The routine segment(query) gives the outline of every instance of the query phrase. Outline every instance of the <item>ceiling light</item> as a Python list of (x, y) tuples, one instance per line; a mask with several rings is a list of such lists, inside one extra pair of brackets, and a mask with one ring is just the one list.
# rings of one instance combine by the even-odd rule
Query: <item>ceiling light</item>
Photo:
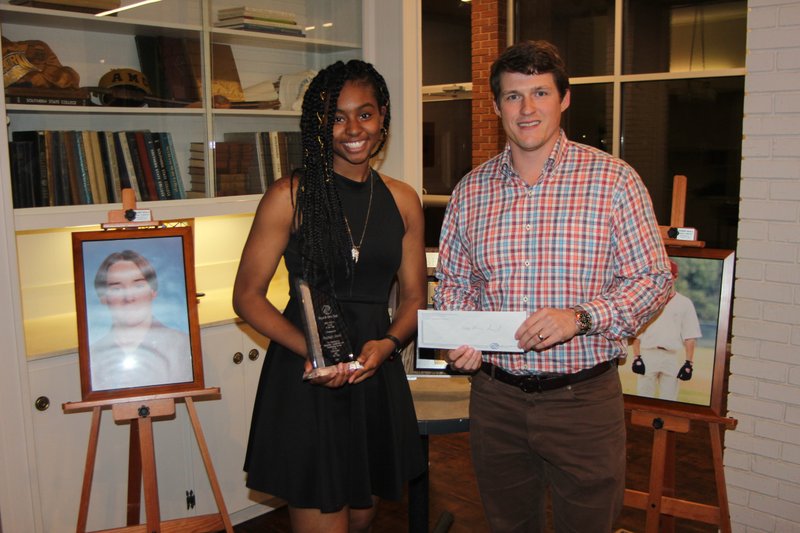
[(144, 5), (161, 1), (159, 0), (143, 0), (138, 2), (110, 10), (95, 14), (96, 17), (100, 17), (107, 16), (113, 14), (130, 9), (143, 6)]

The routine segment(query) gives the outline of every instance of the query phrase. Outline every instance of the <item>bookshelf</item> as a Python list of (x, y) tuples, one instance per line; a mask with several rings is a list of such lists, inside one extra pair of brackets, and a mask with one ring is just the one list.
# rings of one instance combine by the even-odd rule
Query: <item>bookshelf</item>
[[(13, 42), (40, 40), (49, 45), (61, 64), (78, 72), (81, 87), (95, 88), (103, 75), (113, 69), (149, 70), (142, 64), (138, 41), (179, 43), (192, 40), (202, 62), (194, 67), (197, 74), (196, 103), (183, 106), (149, 100), (145, 106), (102, 105), (95, 93), (91, 105), (54, 105), (7, 103), (1, 98), (8, 123), (8, 142), (26, 132), (155, 132), (168, 134), (178, 176), (186, 196), (154, 200), (137, 199), (142, 208), (152, 209), (160, 220), (245, 217), (254, 212), (268, 179), (249, 179), (247, 188), (225, 182), (237, 178), (217, 173), (217, 144), (263, 133), (299, 131), (299, 111), (289, 103), (276, 109), (224, 107), (215, 106), (216, 76), (235, 75), (243, 90), (252, 86), (269, 87), (282, 76), (317, 70), (335, 60), (362, 56), (362, 0), (277, 0), (267, 3), (272, 8), (296, 14), (305, 36), (292, 36), (214, 27), (217, 11), (243, 4), (213, 0), (167, 0), (100, 18), (84, 13), (16, 5), (0, 0), (0, 35)], [(105, 220), (109, 210), (121, 208), (111, 194), (106, 202), (93, 198), (93, 203), (49, 202), (57, 205), (13, 207), (11, 170), (19, 165), (9, 144), (3, 143), (3, 193), (9, 197), (4, 210), (12, 214), (11, 223), (20, 267), (46, 262), (53, 268), (29, 269), (19, 279), (27, 357), (69, 353), (77, 348), (71, 331), (74, 318), (72, 302), (70, 233), (80, 227), (96, 225)], [(195, 240), (219, 239), (213, 224), (195, 224)], [(235, 270), (236, 252), (216, 262), (224, 265), (223, 279), (231, 279)], [(220, 287), (222, 307), (229, 311), (211, 314), (218, 319), (233, 319), (226, 293), (230, 287)], [(42, 308), (41, 288), (56, 293), (55, 304)], [(206, 266), (211, 270), (220, 268), (212, 259), (207, 266), (198, 263), (198, 276)], [(121, 159), (121, 154), (103, 152), (102, 160)], [(48, 337), (43, 349), (30, 340)], [(198, 176), (197, 158), (202, 158), (202, 175)], [(226, 53), (224, 60), (213, 52), (221, 50)], [(62, 180), (70, 170), (64, 166)], [(157, 94), (151, 81), (152, 95)]]
[[(150, 70), (140, 60), (137, 38), (168, 41), (172, 43), (192, 42), (200, 63), (193, 66), (198, 82), (196, 103), (182, 107), (150, 100), (142, 107), (99, 105), (98, 92), (93, 92), (91, 105), (49, 105), (4, 103), (10, 142), (17, 131), (150, 131), (170, 134), (181, 184), (186, 192), (191, 190), (189, 166), (191, 143), (205, 145), (206, 181), (203, 194), (186, 194), (192, 198), (140, 200), (145, 208), (156, 208), (163, 219), (208, 215), (235, 214), (254, 210), (262, 191), (250, 189), (241, 195), (219, 197), (214, 163), (216, 143), (237, 132), (298, 131), (299, 111), (287, 102), (279, 108), (239, 108), (219, 107), (219, 78), (232, 71), (245, 93), (248, 87), (267, 85), (303, 72), (314, 71), (335, 60), (362, 57), (362, 0), (283, 0), (252, 2), (258, 6), (295, 14), (304, 35), (285, 35), (215, 27), (217, 12), (244, 4), (211, 0), (169, 0), (99, 18), (91, 14), (0, 3), (0, 34), (13, 42), (40, 40), (49, 45), (62, 65), (74, 69), (80, 76), (80, 87), (96, 88), (101, 77), (111, 69)], [(94, 223), (104, 219), (106, 211), (120, 207), (95, 201), (85, 205), (18, 206), (13, 210), (16, 230), (43, 230)], [(150, 85), (154, 92), (162, 80), (153, 80)]]

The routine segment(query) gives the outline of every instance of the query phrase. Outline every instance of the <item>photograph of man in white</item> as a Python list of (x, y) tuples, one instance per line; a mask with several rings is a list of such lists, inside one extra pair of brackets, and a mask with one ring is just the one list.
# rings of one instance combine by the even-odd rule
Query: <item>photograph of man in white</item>
[[(688, 381), (692, 379), (694, 356), (697, 340), (702, 337), (699, 319), (693, 303), (690, 299), (676, 291), (674, 284), (667, 304), (652, 320), (645, 325), (631, 344), (634, 357), (631, 367), (633, 373), (638, 374), (637, 385), (637, 392), (639, 396), (676, 401), (679, 393), (679, 381)], [(677, 281), (679, 270), (678, 264), (670, 259), (673, 278)]]

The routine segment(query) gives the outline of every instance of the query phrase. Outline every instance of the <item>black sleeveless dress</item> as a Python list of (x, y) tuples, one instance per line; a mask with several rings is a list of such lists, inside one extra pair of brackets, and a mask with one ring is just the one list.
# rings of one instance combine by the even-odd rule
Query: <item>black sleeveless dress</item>
[[(335, 512), (348, 505), (353, 508), (371, 508), (373, 495), (388, 499), (401, 499), (404, 483), (420, 474), (425, 467), (412, 399), (402, 362), (398, 359), (385, 361), (373, 376), (358, 384), (332, 389), (302, 381), (305, 360), (273, 341), (265, 359), (255, 401), (245, 464), (247, 487), (285, 499), (294, 507), (320, 509), (324, 512)], [(366, 231), (352, 279), (338, 275), (335, 290), (347, 327), (352, 347), (356, 356), (366, 341), (383, 337), (389, 327), (388, 292), (401, 261), (404, 224), (391, 193), (375, 171), (369, 177), (374, 180), (373, 202)], [(355, 242), (360, 239), (369, 200), (369, 181), (355, 182), (337, 175), (336, 183)], [(297, 241), (292, 237), (283, 255), (290, 277), (301, 272)], [(284, 315), (300, 328), (301, 321), (297, 299), (292, 290)]]

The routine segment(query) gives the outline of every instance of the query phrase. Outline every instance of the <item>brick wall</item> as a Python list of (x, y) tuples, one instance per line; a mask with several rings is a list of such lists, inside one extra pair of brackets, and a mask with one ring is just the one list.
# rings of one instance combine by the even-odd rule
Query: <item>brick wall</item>
[(472, 12), (472, 79), (473, 87), (472, 110), (472, 165), (476, 166), (495, 155), (503, 148), (505, 139), (501, 124), (493, 109), (491, 90), (489, 84), (489, 74), (492, 62), (507, 47), (506, 30), (507, 13), (506, 0), (473, 0), (471, 8)]
[(731, 369), (728, 404), (730, 416), (740, 421), (737, 429), (726, 433), (725, 470), (734, 532), (800, 532), (800, 2), (783, 0), (749, 0), (747, 65), (740, 214), (738, 234)]

